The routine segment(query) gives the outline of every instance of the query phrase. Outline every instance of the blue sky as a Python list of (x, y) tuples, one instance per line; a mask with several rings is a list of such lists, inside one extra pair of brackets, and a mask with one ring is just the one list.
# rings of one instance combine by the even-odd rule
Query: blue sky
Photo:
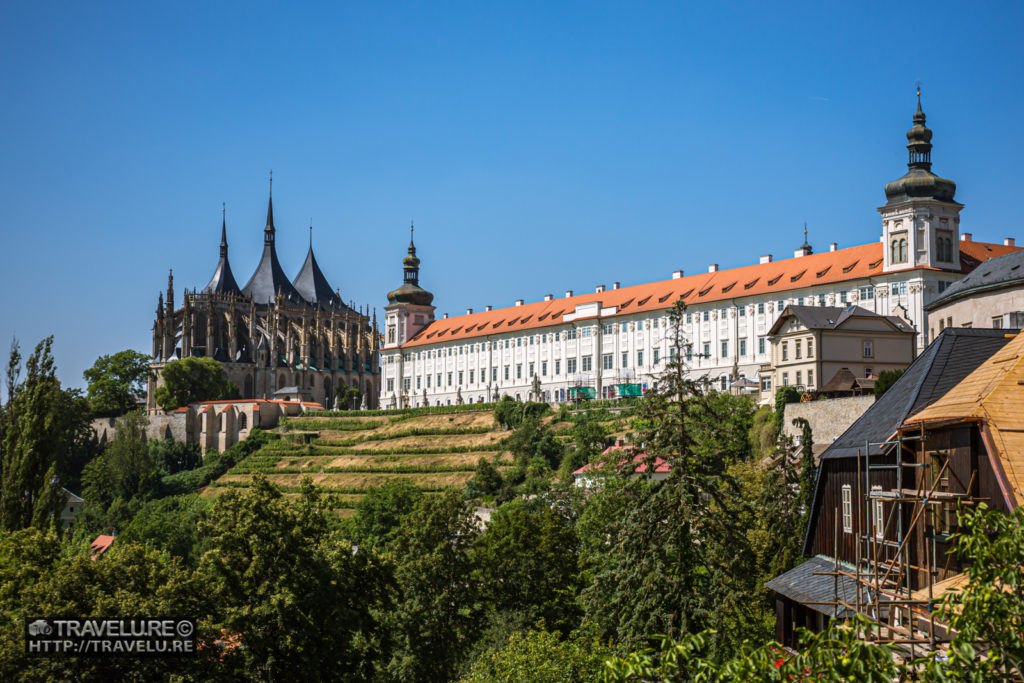
[(129, 347), (148, 352), (156, 298), (173, 267), (177, 291), (206, 285), (217, 260), (221, 202), (226, 202), (232, 267), (243, 285), (261, 253), (268, 170), (273, 169), (278, 248), (283, 266), (294, 276), (305, 257), (310, 217), (319, 263), (344, 298), (381, 309), (399, 282), (410, 219), (416, 221), (422, 285), (434, 292), (439, 315), (619, 282), (625, 285), (669, 277), (672, 270), (749, 264), (764, 252), (787, 256), (799, 244), (804, 220), (817, 249), (877, 240), (883, 184), (904, 172), (915, 79), (923, 81), (925, 111), (935, 134), (934, 171), (957, 181), (963, 228), (979, 239), (1024, 238), (1021, 215), (1024, 89), (1024, 4), (1018, 3), (740, 3), (339, 3), (6, 2), (0, 5), (0, 237), (0, 341), (16, 335), (26, 350), (52, 332), (62, 382), (76, 387), (97, 356)]

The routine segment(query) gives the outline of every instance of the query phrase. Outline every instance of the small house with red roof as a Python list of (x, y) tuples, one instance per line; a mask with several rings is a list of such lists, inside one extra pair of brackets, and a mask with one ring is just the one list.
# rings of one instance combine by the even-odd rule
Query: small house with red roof
[(573, 472), (574, 486), (584, 488), (593, 488), (600, 485), (602, 479), (621, 468), (633, 467), (631, 478), (643, 477), (652, 481), (663, 481), (667, 478), (671, 470), (669, 462), (657, 455), (651, 463), (647, 453), (632, 445), (626, 446), (620, 438), (615, 445), (604, 450), (600, 461), (587, 464)]

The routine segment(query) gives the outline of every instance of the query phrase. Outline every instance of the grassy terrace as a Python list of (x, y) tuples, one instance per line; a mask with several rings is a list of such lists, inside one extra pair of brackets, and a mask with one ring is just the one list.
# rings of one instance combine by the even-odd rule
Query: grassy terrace
[[(308, 475), (315, 485), (331, 495), (343, 515), (354, 508), (366, 490), (392, 479), (407, 479), (426, 492), (436, 492), (451, 487), (463, 487), (472, 477), (480, 457), (491, 459), (501, 469), (512, 466), (512, 455), (505, 450), (505, 439), (509, 436), (496, 424), (491, 405), (466, 406), (397, 411), (370, 411), (350, 413), (312, 413), (282, 421), (276, 432), (279, 437), (242, 461), (208, 487), (207, 494), (213, 495), (222, 490), (249, 486), (253, 475), (259, 473), (286, 492), (297, 492), (303, 478)], [(569, 441), (572, 424), (552, 414), (545, 418), (563, 441)], [(613, 434), (624, 432), (625, 421), (604, 411), (607, 417), (606, 425)]]
[(452, 486), (461, 487), (469, 480), (479, 459), (485, 456), (504, 468), (511, 464), (511, 456), (502, 449), (506, 435), (495, 422), (491, 406), (478, 410), (462, 409), (424, 414), (417, 411), (374, 411), (369, 417), (353, 413), (349, 416), (305, 414), (301, 417), (283, 420), (277, 431), (279, 438), (245, 459), (209, 486), (208, 492), (248, 486), (254, 474), (260, 473), (287, 492), (297, 491), (304, 477), (309, 475), (315, 485), (330, 493), (342, 510), (353, 509), (366, 490), (392, 479), (408, 479), (427, 492), (436, 492)]

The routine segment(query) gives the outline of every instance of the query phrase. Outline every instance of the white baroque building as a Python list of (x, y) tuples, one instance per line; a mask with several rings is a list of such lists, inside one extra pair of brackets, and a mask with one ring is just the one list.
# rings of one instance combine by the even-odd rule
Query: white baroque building
[(681, 298), (687, 305), (684, 328), (687, 361), (694, 377), (706, 377), (723, 390), (740, 377), (756, 379), (761, 366), (770, 363), (769, 331), (777, 315), (789, 304), (823, 306), (857, 305), (880, 314), (901, 316), (918, 330), (917, 350), (927, 346), (927, 304), (983, 261), (1018, 249), (1009, 237), (1000, 244), (977, 242), (959, 229), (961, 205), (954, 200), (955, 183), (931, 173), (931, 137), (918, 97), (913, 127), (907, 132), (909, 157), (907, 174), (885, 186), (887, 203), (879, 208), (883, 230), (879, 242), (840, 249), (835, 242), (824, 252), (815, 254), (807, 241), (787, 259), (762, 256), (759, 263), (725, 270), (712, 263), (705, 272), (690, 276), (676, 270), (669, 279), (627, 287), (599, 285), (593, 293), (546, 296), (539, 302), (516, 301), (513, 307), (434, 318), (433, 295), (419, 286), (419, 261), (412, 239), (404, 261), (404, 284), (387, 296), (379, 403), (382, 408), (494, 401), (506, 394), (521, 400), (565, 401), (577, 394), (609, 398), (653, 386), (673, 351), (667, 311)]

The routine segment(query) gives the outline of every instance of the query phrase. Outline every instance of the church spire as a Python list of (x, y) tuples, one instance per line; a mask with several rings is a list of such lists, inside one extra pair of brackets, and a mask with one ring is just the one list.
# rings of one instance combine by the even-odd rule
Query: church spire
[(228, 254), (228, 246), (226, 238), (226, 203), (222, 203), (222, 231), (220, 247), (220, 255), (222, 258), (226, 258)]
[(276, 230), (275, 230), (273, 213), (272, 196), (272, 181), (273, 183), (272, 171), (270, 171), (269, 187), (267, 221), (265, 229), (265, 247), (274, 244)]
[(404, 277), (404, 281), (418, 286), (418, 268), (420, 261), (416, 255), (416, 250), (414, 242), (414, 226), (411, 221), (410, 230), (410, 243), (408, 249), (407, 256), (403, 259)]
[(919, 81), (917, 87), (917, 107), (913, 117), (913, 127), (905, 133), (908, 140), (907, 148), (909, 153), (908, 168), (930, 170), (932, 164), (930, 159), (932, 131), (925, 126), (926, 118), (921, 105), (921, 92)]

